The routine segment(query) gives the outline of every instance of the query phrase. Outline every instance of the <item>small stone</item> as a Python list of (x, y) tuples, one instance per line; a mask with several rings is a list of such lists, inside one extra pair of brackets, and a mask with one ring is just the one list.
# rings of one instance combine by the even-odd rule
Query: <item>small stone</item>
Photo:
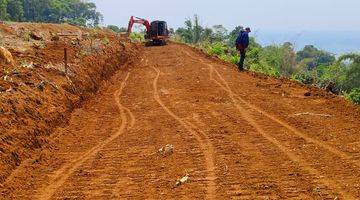
[(174, 148), (172, 144), (167, 144), (166, 146), (161, 148), (158, 150), (159, 154), (160, 154), (164, 157), (168, 156), (172, 154), (173, 154), (173, 152)]
[(44, 81), (40, 82), (36, 87), (40, 90), (43, 91), (45, 88), (45, 82)]
[(188, 181), (189, 177), (189, 174), (186, 174), (185, 176), (178, 180), (177, 179), (176, 186), (179, 186), (183, 184)]
[(22, 67), (26, 68), (30, 68), (30, 69), (34, 68), (34, 63), (32, 62), (28, 63), (24, 63), (23, 62)]
[(305, 96), (311, 96), (311, 92), (307, 91), (309, 92), (305, 92), (304, 95)]

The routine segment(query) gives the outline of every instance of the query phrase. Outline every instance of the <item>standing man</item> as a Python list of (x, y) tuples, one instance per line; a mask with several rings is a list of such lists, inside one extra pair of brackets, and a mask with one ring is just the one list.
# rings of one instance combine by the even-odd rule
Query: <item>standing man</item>
[(238, 67), (240, 71), (243, 71), (244, 69), (244, 63), (246, 55), (246, 49), (248, 48), (249, 44), (249, 35), (248, 35), (251, 31), (252, 30), (248, 27), (244, 30), (246, 31), (242, 30), (240, 31), (239, 35), (236, 40), (236, 47), (237, 49), (240, 53), (240, 60), (238, 64)]

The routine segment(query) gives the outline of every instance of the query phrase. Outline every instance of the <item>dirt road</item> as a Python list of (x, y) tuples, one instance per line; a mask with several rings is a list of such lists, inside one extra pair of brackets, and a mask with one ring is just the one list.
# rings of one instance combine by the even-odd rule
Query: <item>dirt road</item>
[[(195, 199), (360, 199), (360, 109), (337, 97), (284, 80), (273, 79), (248, 73), (240, 73), (232, 66), (207, 57), (188, 47), (176, 44), (171, 44), (167, 46), (146, 48), (137, 66), (129, 66), (116, 74), (103, 86), (95, 97), (73, 113), (69, 125), (57, 129), (51, 137), (51, 145), (35, 158), (24, 162), (5, 182), (2, 187), (2, 198), (8, 199)], [(166, 157), (160, 156), (156, 151), (166, 144), (173, 144), (175, 153)], [(175, 186), (176, 180), (184, 176), (189, 173), (189, 180), (180, 186)]]

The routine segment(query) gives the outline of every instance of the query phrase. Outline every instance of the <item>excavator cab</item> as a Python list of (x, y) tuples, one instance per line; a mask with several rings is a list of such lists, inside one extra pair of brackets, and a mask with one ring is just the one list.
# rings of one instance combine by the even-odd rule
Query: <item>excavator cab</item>
[(163, 36), (168, 36), (168, 34), (167, 23), (164, 21), (153, 21), (151, 24), (151, 35), (152, 37)]
[(164, 21), (152, 21), (150, 27), (150, 38), (155, 45), (167, 44), (166, 43), (166, 39), (168, 38), (169, 34), (167, 26), (167, 23)]

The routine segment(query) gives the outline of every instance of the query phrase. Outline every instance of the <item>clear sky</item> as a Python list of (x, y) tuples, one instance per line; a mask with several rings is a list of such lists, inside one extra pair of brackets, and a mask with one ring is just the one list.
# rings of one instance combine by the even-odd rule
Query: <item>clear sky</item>
[(215, 0), (129, 0), (125, 1), (121, 0), (90, 0), (97, 4), (98, 9), (104, 14), (104, 24), (113, 24), (121, 26), (126, 26), (129, 16), (134, 15), (152, 20), (159, 19), (167, 20), (171, 27), (177, 27), (182, 26), (185, 18), (197, 14), (201, 17), (203, 25), (209, 25), (222, 24), (230, 29), (237, 25), (244, 24), (259, 29), (303, 30), (309, 29), (318, 30), (345, 29), (360, 30), (360, 0)]
[[(297, 38), (305, 38), (306, 34), (313, 32), (325, 32), (338, 31), (355, 33), (356, 35), (360, 33), (360, 0), (215, 0), (129, 0), (125, 1), (121, 0), (89, 0), (96, 3), (98, 9), (104, 16), (104, 25), (114, 24), (122, 27), (126, 27), (130, 16), (132, 15), (152, 20), (163, 20), (167, 21), (170, 27), (176, 28), (182, 26), (186, 17), (191, 17), (195, 14), (199, 15), (203, 26), (210, 26), (221, 24), (230, 30), (238, 25), (249, 26), (254, 30), (253, 35), (260, 37), (263, 43), (280, 42), (277, 37), (274, 39), (267, 35), (276, 36), (278, 32), (285, 33), (281, 36), (286, 40), (297, 40)], [(360, 41), (354, 44), (360, 44)]]

